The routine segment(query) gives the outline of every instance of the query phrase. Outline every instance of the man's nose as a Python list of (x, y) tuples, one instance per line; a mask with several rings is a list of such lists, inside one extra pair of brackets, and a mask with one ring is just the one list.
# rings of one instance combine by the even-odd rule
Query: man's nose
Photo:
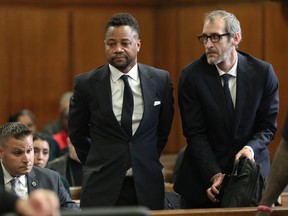
[(205, 46), (208, 47), (214, 46), (214, 44), (211, 39), (212, 38), (207, 38), (207, 44), (206, 42)]
[(24, 157), (22, 158), (24, 162), (29, 162), (30, 160), (30, 156), (31, 158), (30, 154), (26, 153), (22, 156)]
[(119, 43), (117, 43), (115, 47), (115, 52), (122, 52), (123, 50), (123, 48), (121, 44)]

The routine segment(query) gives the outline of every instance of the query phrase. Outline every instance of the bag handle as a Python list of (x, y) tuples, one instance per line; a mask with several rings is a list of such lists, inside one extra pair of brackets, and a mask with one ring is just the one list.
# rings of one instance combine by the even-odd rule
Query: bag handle
[(231, 175), (236, 176), (240, 175), (238, 174), (238, 170), (240, 162), (240, 161), (244, 161), (246, 159), (247, 161), (247, 158), (242, 156), (239, 158), (240, 159), (234, 161), (233, 165), (233, 169)]

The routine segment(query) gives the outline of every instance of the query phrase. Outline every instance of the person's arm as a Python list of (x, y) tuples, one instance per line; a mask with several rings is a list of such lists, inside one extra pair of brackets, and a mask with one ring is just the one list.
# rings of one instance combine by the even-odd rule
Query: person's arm
[(79, 208), (77, 204), (71, 199), (71, 197), (68, 192), (64, 186), (60, 176), (56, 171), (53, 171), (56, 176), (56, 179), (55, 179), (58, 183), (57, 189), (58, 188), (57, 194), (59, 198), (60, 206), (61, 209), (63, 210), (67, 209), (68, 210), (79, 210)]
[(161, 110), (159, 119), (158, 134), (158, 148), (159, 158), (160, 156), (162, 151), (167, 143), (171, 128), (174, 114), (174, 105), (173, 90), (173, 86), (168, 72), (165, 72), (165, 77), (163, 82), (165, 83), (163, 89), (163, 98), (161, 106)]
[(205, 114), (204, 109), (208, 107), (203, 108), (203, 98), (206, 97), (204, 91), (197, 86), (197, 82), (194, 76), (190, 77), (191, 68), (185, 68), (182, 72), (179, 82), (178, 89), (178, 100), (180, 109), (183, 131), (183, 133), (186, 138), (187, 142), (187, 146), (186, 151), (188, 151), (195, 162), (201, 171), (200, 175), (209, 182), (212, 178), (214, 176), (222, 171), (216, 159), (216, 157), (212, 150), (211, 144), (208, 139), (207, 133), (208, 129), (206, 120), (210, 117), (205, 116), (207, 112)]
[[(261, 200), (259, 204), (261, 207), (261, 205), (271, 207), (273, 204), (277, 199), (288, 183), (288, 171), (287, 173), (288, 167), (288, 142), (287, 140), (283, 138), (280, 143), (276, 151), (272, 164), (271, 170), (269, 175), (267, 184), (263, 195)], [(256, 215), (259, 216), (264, 215), (269, 215), (268, 212), (262, 211), (258, 211)]]
[[(275, 135), (277, 124), (277, 117), (279, 110), (279, 103), (278, 84), (278, 80), (275, 74), (273, 67), (269, 64), (267, 68), (265, 85), (263, 88), (263, 94), (259, 105), (257, 111), (257, 116), (255, 117), (254, 128), (254, 133), (249, 141), (244, 145), (249, 146), (253, 149), (256, 161), (258, 156), (262, 151), (267, 148), (267, 147), (273, 139)], [(238, 159), (241, 155), (249, 157), (251, 156), (248, 149), (242, 149), (241, 152), (242, 153), (245, 151), (247, 155), (243, 154), (237, 154)]]
[(90, 116), (88, 105), (87, 98), (84, 98), (83, 93), (84, 90), (81, 87), (80, 81), (78, 77), (76, 77), (73, 95), (71, 98), (70, 103), (68, 125), (69, 136), (72, 143), (82, 164), (84, 165), (90, 148), (89, 122)]

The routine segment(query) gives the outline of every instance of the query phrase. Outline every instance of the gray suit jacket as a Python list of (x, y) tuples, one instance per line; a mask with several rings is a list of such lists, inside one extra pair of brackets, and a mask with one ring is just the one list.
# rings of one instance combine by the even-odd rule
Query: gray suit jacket
[(171, 127), (174, 112), (173, 103), (172, 86), (168, 72), (161, 70), (142, 64), (138, 64), (144, 107), (144, 111), (142, 119), (138, 128), (132, 138), (128, 136), (118, 122), (113, 112), (110, 81), (110, 71), (107, 64), (99, 68), (76, 77), (74, 91), (73, 95), (70, 102), (69, 119), (68, 123), (69, 127), (69, 136), (83, 165), (83, 182), (81, 200), (81, 207), (100, 206), (114, 206), (121, 191), (123, 179), (128, 168), (132, 166), (136, 189), (137, 196), (139, 204), (147, 207), (151, 209), (163, 209), (164, 203), (164, 185), (162, 171), (163, 167), (159, 160), (161, 153), (167, 142)]
[[(55, 171), (44, 168), (33, 167), (31, 171), (25, 176), (27, 177), (28, 193), (32, 191), (40, 188), (44, 189), (48, 189), (54, 191), (58, 196), (60, 201), (60, 205), (62, 209), (79, 209), (77, 205), (74, 201), (71, 200), (71, 198), (64, 187), (61, 181), (59, 174)], [(2, 166), (0, 164), (0, 189), (1, 187), (5, 188), (4, 181)]]

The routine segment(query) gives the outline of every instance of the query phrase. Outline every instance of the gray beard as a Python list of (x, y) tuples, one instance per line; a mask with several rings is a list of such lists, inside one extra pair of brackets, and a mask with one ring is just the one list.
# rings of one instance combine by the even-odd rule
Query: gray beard
[(228, 54), (226, 51), (225, 53), (224, 53), (220, 56), (214, 61), (209, 61), (208, 57), (207, 60), (208, 64), (213, 65), (217, 65), (223, 61), (227, 58)]

